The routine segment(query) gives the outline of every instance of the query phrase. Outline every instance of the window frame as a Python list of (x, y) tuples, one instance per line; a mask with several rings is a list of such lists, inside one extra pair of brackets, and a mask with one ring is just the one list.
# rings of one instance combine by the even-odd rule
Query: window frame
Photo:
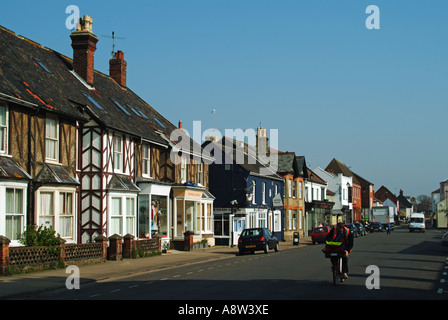
[[(24, 184), (18, 183), (7, 183), (3, 184), (0, 184), (0, 216), (1, 220), (0, 227), (0, 234), (7, 236), (13, 246), (20, 244), (19, 240), (22, 233), (25, 231), (27, 223), (26, 206), (27, 208), (27, 188)], [(6, 197), (7, 189), (16, 191), (19, 190), (22, 192), (22, 213), (7, 213)], [(6, 229), (6, 220), (8, 216), (21, 217), (21, 222), (19, 239), (15, 239), (9, 235)], [(14, 200), (16, 199), (14, 195)]]
[[(141, 150), (142, 154), (142, 176), (145, 177), (151, 177), (151, 149), (149, 144), (143, 143), (142, 146)], [(148, 157), (145, 157), (145, 154), (144, 149), (147, 148), (147, 152), (146, 156)], [(146, 172), (145, 174), (145, 170), (146, 168)]]
[[(129, 233), (137, 237), (138, 228), (137, 223), (137, 195), (132, 194), (110, 193), (108, 203), (109, 210), (108, 225), (107, 231), (110, 236), (116, 233), (123, 236)], [(112, 223), (113, 219), (120, 219), (120, 232), (112, 228)], [(119, 214), (115, 214), (116, 212), (113, 203), (115, 198), (120, 200)], [(128, 211), (128, 200), (132, 200), (133, 206), (131, 212)], [(132, 230), (128, 229), (131, 225)], [(130, 224), (129, 221), (133, 221)]]
[(262, 197), (262, 203), (263, 205), (266, 204), (266, 181), (265, 183), (263, 180), (261, 189)]
[(198, 174), (197, 179), (198, 185), (203, 186), (204, 184), (204, 178), (203, 171), (204, 166), (202, 162), (200, 162), (196, 165), (198, 165)]
[(187, 182), (188, 174), (188, 161), (189, 159), (183, 156), (181, 156), (181, 169), (180, 167), (181, 174), (180, 179), (181, 183), (183, 183)]
[[(75, 218), (77, 210), (77, 195), (76, 188), (70, 187), (40, 187), (36, 192), (35, 199), (36, 207), (35, 216), (35, 220), (38, 226), (45, 225), (41, 223), (41, 219), (48, 217), (52, 217), (53, 221), (53, 225), (52, 226), (56, 233), (61, 235), (62, 240), (63, 238), (68, 243), (76, 243), (77, 239), (77, 222)], [(72, 213), (69, 215), (64, 214), (61, 212), (60, 199), (60, 194), (71, 194), (71, 203)], [(52, 194), (52, 215), (42, 215), (42, 194)], [(62, 229), (61, 218), (70, 216), (71, 220), (71, 235), (63, 235)]]
[[(9, 109), (7, 105), (5, 104), (1, 104), (0, 102), (0, 110), (4, 108), (5, 116), (5, 123), (3, 124), (0, 123), (0, 129), (3, 133), (3, 141), (0, 141), (0, 155), (4, 155), (8, 154), (9, 146), (8, 144), (9, 140)], [(2, 144), (4, 145), (3, 149), (1, 148)]]
[[(59, 147), (60, 143), (59, 120), (57, 117), (53, 116), (47, 115), (45, 119), (45, 161), (48, 162), (58, 163), (59, 161)], [(47, 128), (49, 119), (50, 121), (55, 121), (55, 131), (56, 137), (52, 137), (48, 136), (48, 132)], [(54, 153), (55, 158), (51, 158), (48, 153), (49, 151), (48, 145), (49, 147), (48, 141), (53, 142), (54, 144), (54, 150), (52, 150)]]
[[(123, 136), (114, 133), (113, 138), (113, 167), (114, 171), (121, 173), (123, 172), (123, 166), (124, 168), (123, 159)], [(118, 152), (117, 149), (116, 139), (120, 139), (119, 147), (120, 145), (120, 149)], [(115, 158), (119, 155), (119, 159)]]

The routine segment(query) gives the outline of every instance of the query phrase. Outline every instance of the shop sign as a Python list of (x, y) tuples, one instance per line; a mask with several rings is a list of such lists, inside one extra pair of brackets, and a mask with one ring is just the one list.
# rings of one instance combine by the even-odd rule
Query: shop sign
[(180, 198), (199, 199), (199, 200), (202, 199), (203, 192), (199, 191), (187, 190), (174, 190), (174, 196)]

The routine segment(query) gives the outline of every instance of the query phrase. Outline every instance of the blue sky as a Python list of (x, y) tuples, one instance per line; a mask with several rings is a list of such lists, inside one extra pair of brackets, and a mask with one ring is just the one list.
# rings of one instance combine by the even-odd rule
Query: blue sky
[[(193, 121), (202, 121), (202, 130), (213, 127), (212, 109), (216, 109), (216, 126), (222, 133), (226, 129), (254, 129), (261, 123), (267, 129), (279, 129), (279, 149), (305, 155), (310, 168), (325, 167), (334, 157), (345, 163), (354, 171), (375, 184), (376, 191), (382, 184), (397, 194), (401, 188), (406, 195), (429, 194), (438, 187), (440, 182), (448, 178), (448, 147), (446, 136), (448, 92), (446, 75), (448, 70), (447, 0), (395, 0), (391, 1), (369, 0), (308, 0), (205, 0), (93, 1), (33, 1), (18, 0), (3, 2), (0, 14), (0, 25), (72, 58), (69, 33), (65, 26), (67, 5), (78, 5), (82, 15), (91, 15), (94, 20), (93, 30), (100, 40), (95, 56), (95, 69), (107, 73), (113, 40), (106, 38), (114, 31), (119, 38), (116, 49), (124, 51), (128, 66), (128, 86), (174, 124), (182, 120), (185, 128), (192, 133)], [(380, 10), (380, 30), (368, 30), (365, 25), (367, 5), (376, 4)]]

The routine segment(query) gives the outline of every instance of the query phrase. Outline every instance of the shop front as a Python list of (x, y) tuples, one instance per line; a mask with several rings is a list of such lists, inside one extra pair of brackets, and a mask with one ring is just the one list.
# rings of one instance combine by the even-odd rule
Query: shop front
[(307, 202), (306, 204), (307, 220), (306, 224), (307, 224), (308, 235), (310, 235), (313, 228), (318, 226), (322, 224), (323, 225), (329, 225), (333, 224), (332, 218), (332, 214), (331, 212), (335, 202), (313, 200), (312, 202)]
[(151, 239), (156, 233), (162, 235), (162, 242), (168, 241), (171, 237), (171, 223), (170, 214), (171, 210), (170, 199), (171, 185), (162, 183), (152, 182), (142, 182), (138, 184), (141, 191), (138, 196), (138, 239)]
[(350, 223), (352, 222), (352, 211), (349, 206), (342, 206), (342, 208), (340, 209), (336, 209), (332, 210), (332, 219), (331, 224), (333, 225), (339, 223), (337, 222)]
[(203, 188), (187, 186), (173, 186), (173, 240), (178, 242), (184, 240), (184, 234), (188, 231), (193, 232), (193, 241), (196, 242), (207, 241), (210, 246), (215, 245), (213, 234), (213, 202), (215, 198), (205, 189)]
[(281, 226), (282, 215), (281, 210), (272, 210), (268, 208), (240, 208), (236, 209), (224, 208), (215, 208), (214, 213), (214, 234), (216, 243), (222, 245), (234, 246), (238, 244), (238, 239), (242, 232), (246, 228), (256, 228), (261, 227), (268, 228), (277, 238), (282, 239)]

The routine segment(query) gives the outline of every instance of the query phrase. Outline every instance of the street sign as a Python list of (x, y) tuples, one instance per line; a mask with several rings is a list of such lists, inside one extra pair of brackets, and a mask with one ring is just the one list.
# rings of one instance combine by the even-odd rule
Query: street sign
[(281, 194), (278, 193), (273, 199), (273, 207), (283, 207), (283, 203), (282, 199)]

